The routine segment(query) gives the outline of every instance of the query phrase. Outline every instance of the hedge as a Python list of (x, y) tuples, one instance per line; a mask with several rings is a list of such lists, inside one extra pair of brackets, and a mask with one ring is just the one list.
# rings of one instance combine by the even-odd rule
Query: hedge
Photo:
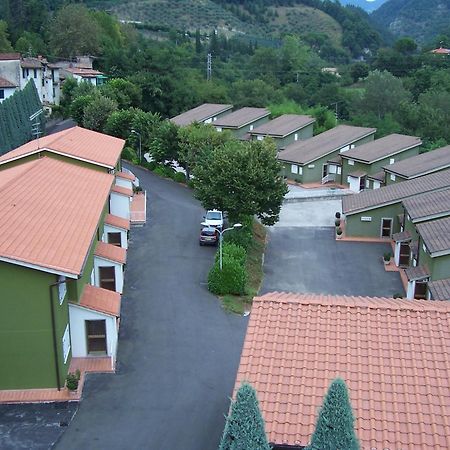
[(208, 289), (213, 293), (217, 295), (222, 295), (231, 294), (240, 295), (244, 293), (247, 279), (247, 274), (244, 266), (237, 260), (228, 256), (227, 256), (222, 259), (223, 267), (220, 271), (219, 262), (215, 262), (208, 275)]
[[(225, 258), (229, 257), (234, 259), (238, 261), (242, 266), (245, 266), (247, 255), (245, 248), (239, 245), (229, 242), (224, 242), (222, 246), (222, 251), (224, 259)], [(216, 251), (215, 261), (219, 263), (220, 254), (220, 250)]]

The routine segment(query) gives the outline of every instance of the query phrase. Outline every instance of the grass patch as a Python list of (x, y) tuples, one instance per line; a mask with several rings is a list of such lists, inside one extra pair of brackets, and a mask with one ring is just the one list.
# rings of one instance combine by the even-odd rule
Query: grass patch
[(248, 279), (244, 295), (227, 295), (222, 298), (222, 306), (226, 311), (242, 315), (244, 312), (249, 311), (252, 303), (253, 297), (257, 295), (261, 285), (263, 277), (263, 269), (262, 264), (266, 241), (266, 228), (258, 222), (254, 220), (253, 229), (253, 240), (248, 250), (247, 255), (246, 267), (248, 275)]

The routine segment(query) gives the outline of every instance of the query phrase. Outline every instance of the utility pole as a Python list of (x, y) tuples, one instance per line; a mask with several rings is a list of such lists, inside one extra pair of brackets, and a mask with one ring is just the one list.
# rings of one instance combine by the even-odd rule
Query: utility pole
[(213, 54), (209, 53), (207, 55), (207, 81), (210, 81), (212, 76), (212, 55)]

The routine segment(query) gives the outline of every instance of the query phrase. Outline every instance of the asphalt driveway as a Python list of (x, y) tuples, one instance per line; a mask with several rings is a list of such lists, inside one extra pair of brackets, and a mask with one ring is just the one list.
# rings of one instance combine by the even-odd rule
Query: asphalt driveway
[(146, 171), (133, 168), (148, 196), (148, 223), (145, 227), (133, 229), (127, 257), (126, 282), (123, 296), (117, 373), (113, 375), (89, 375), (78, 413), (55, 447), (59, 449), (151, 449), (216, 450), (224, 425), (224, 416), (227, 412), (238, 365), (247, 322), (246, 318), (228, 314), (222, 310), (216, 298), (208, 293), (205, 284), (208, 270), (213, 260), (215, 248), (199, 247), (198, 238), (203, 211), (188, 189), (171, 181), (161, 179)]
[[(343, 295), (372, 296), (384, 296), (391, 297), (396, 293), (404, 293), (398, 272), (385, 272), (382, 260), (383, 253), (391, 250), (390, 244), (381, 243), (337, 242), (334, 237), (334, 211), (339, 210), (339, 204), (334, 201), (324, 201), (319, 200), (312, 202), (288, 203), (283, 206), (280, 223), (268, 230), (269, 242), (266, 250), (264, 271), (265, 275), (261, 293), (276, 291), (287, 291), (301, 293), (317, 293)], [(325, 226), (327, 219), (323, 211), (327, 211), (333, 226)]]

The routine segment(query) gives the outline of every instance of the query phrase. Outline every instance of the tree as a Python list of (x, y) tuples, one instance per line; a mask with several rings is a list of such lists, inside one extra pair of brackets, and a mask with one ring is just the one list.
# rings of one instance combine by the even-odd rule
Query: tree
[(219, 446), (219, 450), (270, 450), (265, 431), (264, 422), (259, 407), (256, 392), (251, 385), (247, 383), (243, 383), (236, 394), (236, 399), (231, 405), (231, 410), (227, 418), (223, 435)]
[(0, 20), (0, 52), (9, 52), (13, 51), (13, 49), (9, 40), (8, 27), (7, 23), (3, 20)]
[(359, 80), (367, 77), (369, 73), (369, 68), (367, 64), (360, 62), (353, 64), (350, 69), (350, 74), (352, 78), (355, 83), (359, 81)]
[(238, 222), (241, 217), (257, 215), (264, 224), (272, 225), (278, 221), (282, 202), (284, 197), (288, 190), (285, 180), (280, 176), (281, 166), (276, 157), (276, 146), (272, 140), (244, 142), (233, 139), (209, 152), (203, 152), (193, 169), (194, 181), (194, 193), (206, 209), (217, 208), (227, 212), (231, 221)]
[(312, 437), (310, 446), (307, 448), (310, 450), (359, 450), (359, 444), (354, 429), (354, 418), (345, 381), (337, 377), (331, 384), (326, 395), (318, 417), (315, 430)]
[(96, 131), (102, 132), (109, 117), (117, 108), (117, 104), (115, 101), (101, 95), (96, 95), (94, 98), (84, 109), (83, 126), (86, 128)]
[(131, 107), (140, 107), (142, 100), (142, 92), (140, 87), (133, 83), (127, 80), (119, 78), (114, 78), (109, 81), (100, 87), (100, 90), (104, 96), (116, 101), (119, 109), (125, 109)]
[(417, 49), (417, 44), (412, 38), (406, 37), (404, 37), (397, 40), (394, 45), (395, 50), (403, 54), (410, 54), (414, 53)]

